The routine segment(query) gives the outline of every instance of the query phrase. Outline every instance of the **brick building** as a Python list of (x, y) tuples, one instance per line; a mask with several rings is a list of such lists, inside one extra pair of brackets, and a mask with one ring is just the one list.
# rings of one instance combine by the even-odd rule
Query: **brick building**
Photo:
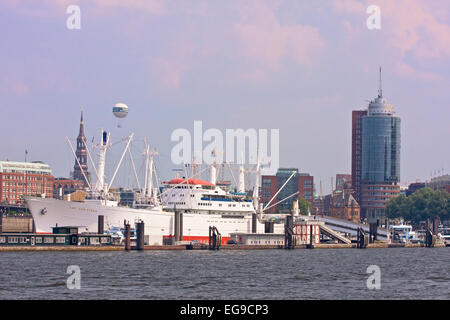
[(356, 111), (352, 111), (352, 175), (351, 173), (352, 180), (352, 187), (355, 191), (355, 198), (358, 202), (360, 201), (361, 187), (362, 157), (362, 118), (367, 115), (367, 110), (358, 110)]
[(74, 193), (76, 191), (81, 190), (85, 187), (84, 186), (83, 182), (78, 180), (65, 178), (55, 178), (54, 181), (54, 192), (53, 194), (54, 198), (63, 198), (65, 195)]
[(348, 190), (352, 189), (352, 175), (350, 174), (336, 174), (336, 190)]
[(29, 162), (0, 161), (0, 202), (7, 204), (24, 204), (23, 195), (40, 195), (46, 197), (53, 197), (53, 183), (54, 179), (50, 166), (40, 161)]
[(411, 195), (416, 191), (418, 190), (426, 187), (426, 184), (423, 182), (417, 182), (415, 183), (411, 183), (406, 191), (406, 196), (410, 196)]
[(288, 212), (292, 209), (293, 202), (296, 198), (301, 197), (307, 200), (311, 203), (312, 208), (314, 208), (314, 177), (306, 173), (299, 173), (297, 168), (280, 168), (274, 176), (262, 175), (261, 196), (261, 204), (262, 202), (264, 207), (270, 200), (286, 182), (294, 171), (295, 174), (278, 194), (276, 198), (272, 201), (270, 205), (282, 200), (298, 191), (299, 192), (298, 196), (292, 197), (282, 202), (277, 206), (275, 206), (268, 210), (267, 213), (275, 213), (279, 211)]
[(435, 190), (445, 190), (450, 193), (450, 175), (446, 174), (448, 175), (442, 175), (437, 177), (431, 178), (431, 180), (430, 181), (426, 183), (426, 187), (431, 188)]
[(330, 197), (330, 202), (328, 211), (328, 215), (332, 217), (359, 222), (360, 220), (360, 207), (356, 200), (353, 196), (350, 190), (336, 190)]

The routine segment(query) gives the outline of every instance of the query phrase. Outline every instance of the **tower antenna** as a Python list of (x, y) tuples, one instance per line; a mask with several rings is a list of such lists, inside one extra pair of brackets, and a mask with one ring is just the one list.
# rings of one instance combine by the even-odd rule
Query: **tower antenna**
[(379, 97), (382, 97), (382, 69), (380, 65), (379, 74)]

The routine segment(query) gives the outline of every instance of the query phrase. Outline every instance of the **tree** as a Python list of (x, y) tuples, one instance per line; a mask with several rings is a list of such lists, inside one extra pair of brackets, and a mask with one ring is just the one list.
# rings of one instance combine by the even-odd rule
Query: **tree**
[(438, 217), (442, 220), (446, 220), (450, 219), (450, 194), (443, 190), (434, 190), (429, 188), (425, 188), (417, 191), (408, 197), (402, 195), (398, 197), (390, 199), (386, 204), (386, 214), (388, 218), (398, 218), (402, 217), (406, 220), (417, 224), (421, 221)]
[(300, 214), (304, 215), (308, 215), (308, 212), (311, 211), (312, 211), (312, 206), (310, 202), (303, 198), (299, 197), (298, 199), (298, 203), (299, 209)]

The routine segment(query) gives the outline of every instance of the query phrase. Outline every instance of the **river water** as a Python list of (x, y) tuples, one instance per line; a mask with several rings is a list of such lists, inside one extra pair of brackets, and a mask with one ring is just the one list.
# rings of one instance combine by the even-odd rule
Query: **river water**
[[(450, 248), (399, 248), (395, 249), (331, 249), (301, 250), (201, 251), (61, 252), (0, 252), (0, 299), (207, 299), (359, 299), (450, 299)], [(71, 265), (80, 266), (80, 289), (69, 289), (67, 285), (68, 274), (67, 269)], [(380, 272), (380, 289), (368, 290), (367, 281), (371, 275), (366, 271), (370, 265), (378, 265)]]

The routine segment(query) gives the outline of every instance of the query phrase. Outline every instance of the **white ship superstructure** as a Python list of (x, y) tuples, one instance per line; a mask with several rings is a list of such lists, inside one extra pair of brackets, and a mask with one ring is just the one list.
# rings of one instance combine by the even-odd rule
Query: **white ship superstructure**
[(198, 179), (173, 179), (165, 184), (165, 191), (162, 195), (163, 206), (167, 209), (172, 210), (176, 209), (198, 213), (216, 213), (227, 214), (235, 216), (243, 216), (255, 213), (252, 199), (247, 198), (244, 194), (240, 193), (226, 192), (216, 185), (206, 181)]

